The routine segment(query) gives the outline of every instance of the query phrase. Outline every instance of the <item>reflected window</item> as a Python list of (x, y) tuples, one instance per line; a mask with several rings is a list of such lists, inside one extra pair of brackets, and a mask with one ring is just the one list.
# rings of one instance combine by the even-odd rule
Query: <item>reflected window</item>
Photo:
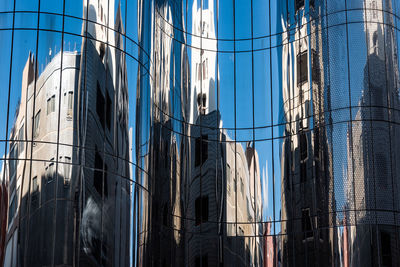
[(203, 61), (203, 78), (204, 80), (208, 79), (208, 59), (207, 59)]
[(39, 193), (38, 195), (39, 189), (37, 176), (36, 176), (32, 179), (31, 184), (31, 197), (30, 202), (32, 210), (33, 209), (35, 209), (39, 207)]
[(382, 266), (387, 267), (392, 266), (391, 246), (391, 237), (389, 233), (382, 231), (381, 234), (381, 252), (382, 262)]
[(32, 193), (34, 193), (38, 192), (39, 187), (38, 185), (37, 176), (35, 176), (32, 180)]
[(300, 160), (306, 160), (308, 155), (307, 138), (305, 133), (304, 132), (300, 132), (299, 136), (300, 138)]
[(203, 64), (199, 63), (201, 64), (196, 64), (197, 66), (197, 77), (198, 81), (202, 80), (202, 75), (201, 68), (202, 70), (201, 65)]
[(105, 53), (105, 46), (103, 42), (100, 46), (99, 53), (100, 59), (103, 60)]
[(95, 164), (94, 169), (95, 167), (93, 181), (93, 185), (100, 196), (102, 196), (104, 191), (104, 195), (106, 198), (108, 194), (107, 181), (107, 172), (108, 166), (104, 164), (104, 179), (103, 176), (103, 160), (99, 152), (97, 151), (96, 150), (95, 159)]
[(195, 225), (200, 225), (200, 224), (208, 221), (208, 196), (201, 196), (203, 197), (198, 197), (195, 201)]
[(244, 194), (244, 185), (242, 177), (240, 177), (240, 190), (243, 197)]
[(67, 111), (67, 116), (72, 116), (73, 102), (73, 93), (74, 92), (70, 91), (68, 92)]
[(16, 175), (16, 166), (18, 155), (18, 149), (17, 144), (13, 142), (10, 146), (10, 154), (9, 159), (10, 157), (9, 164), (9, 173), (10, 181), (9, 179), (10, 185), (14, 179)]
[(310, 213), (310, 209), (308, 208), (304, 208), (306, 209), (302, 209), (302, 231), (304, 235), (305, 238), (308, 238), (313, 236), (312, 227), (312, 223)]
[(48, 115), (53, 112), (55, 111), (55, 95), (51, 96), (49, 99), (48, 97), (47, 104), (47, 115)]
[[(48, 183), (52, 182), (54, 174), (55, 174), (55, 167), (54, 162), (51, 162), (49, 165), (48, 170), (47, 181)], [(49, 161), (54, 161), (54, 158), (53, 158)]]
[(377, 18), (377, 11), (378, 13), (376, 1), (372, 1), (370, 4), (370, 8), (372, 12), (372, 18), (375, 19)]
[(34, 120), (34, 128), (33, 137), (36, 138), (39, 136), (39, 132), (40, 118), (41, 111), (39, 110), (36, 114)]
[(208, 267), (208, 254), (205, 254), (200, 257), (201, 256), (196, 256), (195, 259), (195, 267)]
[(21, 154), (24, 150), (24, 141), (23, 143), (24, 137), (24, 130), (25, 128), (23, 124), (19, 130), (18, 135), (18, 141), (19, 139), (18, 146), (18, 150), (20, 156)]
[(320, 81), (320, 74), (319, 61), (319, 57), (316, 51), (314, 50), (312, 50), (312, 81), (316, 83), (319, 83)]
[(196, 167), (203, 164), (207, 160), (208, 156), (208, 144), (207, 139), (208, 141), (208, 136), (203, 134), (201, 138), (196, 138), (195, 145), (195, 165)]
[(207, 95), (204, 93), (199, 93), (197, 96), (197, 103), (200, 115), (201, 114), (205, 114), (206, 108)]
[(70, 180), (71, 176), (71, 158), (69, 157), (65, 157), (64, 172), (64, 184), (65, 186), (69, 185)]
[[(196, 64), (197, 72), (197, 79), (199, 82), (203, 80), (207, 80), (208, 78), (208, 59), (204, 59), (202, 63)], [(203, 54), (203, 49), (202, 52)]]
[(306, 167), (308, 155), (308, 151), (307, 138), (305, 133), (304, 132), (300, 132), (299, 136), (300, 150), (300, 182), (305, 182), (307, 179), (307, 169)]
[(12, 193), (10, 201), (9, 210), (8, 224), (10, 225), (11, 222), (14, 217), (15, 217), (17, 208), (18, 206), (18, 200), (19, 188), (16, 190), (14, 189), (13, 193)]
[(100, 121), (103, 128), (104, 130), (105, 124), (105, 99), (101, 91), (101, 88), (99, 82), (97, 82), (97, 86), (96, 105), (96, 111), (98, 115)]
[(297, 85), (299, 86), (306, 82), (307, 82), (308, 77), (307, 79), (308, 72), (307, 71), (308, 67), (307, 58), (307, 51), (304, 51), (297, 56)]
[[(231, 173), (231, 169), (229, 164), (225, 165), (227, 166), (226, 171), (226, 175), (227, 191), (229, 196), (231, 192), (231, 188), (232, 184), (231, 186), (232, 180)], [(234, 185), (233, 186), (234, 188)]]
[(295, 0), (296, 13), (301, 7), (302, 9), (304, 6), (304, 0)]

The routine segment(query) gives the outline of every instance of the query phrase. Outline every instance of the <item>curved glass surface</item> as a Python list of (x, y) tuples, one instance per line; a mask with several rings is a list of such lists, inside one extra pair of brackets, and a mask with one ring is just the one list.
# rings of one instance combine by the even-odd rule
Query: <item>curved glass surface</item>
[(399, 46), (400, 0), (36, 0), (0, 1), (0, 82), (0, 263), (7, 267), (24, 266), (384, 266), (400, 266), (400, 113)]

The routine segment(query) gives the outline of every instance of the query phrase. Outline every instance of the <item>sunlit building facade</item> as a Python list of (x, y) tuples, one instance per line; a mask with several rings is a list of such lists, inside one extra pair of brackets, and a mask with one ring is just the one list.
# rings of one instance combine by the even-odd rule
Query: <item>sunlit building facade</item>
[(123, 0), (16, 0), (0, 2), (0, 82), (0, 265), (8, 267), (33, 266), (188, 266), (192, 267), (219, 266), (283, 267), (296, 266), (400, 266), (400, 160), (399, 32), (400, 0), (394, 0)]

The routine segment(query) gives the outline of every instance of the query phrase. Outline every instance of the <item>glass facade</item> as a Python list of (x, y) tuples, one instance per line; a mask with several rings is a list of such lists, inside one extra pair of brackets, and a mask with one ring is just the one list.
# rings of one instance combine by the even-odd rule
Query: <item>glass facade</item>
[(0, 167), (0, 263), (7, 267), (22, 266), (337, 266), (400, 266), (400, 86), (398, 49), (400, 42), (400, 0), (55, 0), (5, 0), (0, 2)]

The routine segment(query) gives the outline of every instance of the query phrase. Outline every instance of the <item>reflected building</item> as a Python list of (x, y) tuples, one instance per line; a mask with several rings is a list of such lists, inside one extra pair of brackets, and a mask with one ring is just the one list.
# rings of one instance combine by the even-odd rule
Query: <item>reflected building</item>
[[(138, 169), (137, 175), (148, 190), (150, 195), (157, 196), (152, 199), (142, 192), (138, 191), (143, 216), (147, 216), (147, 223), (140, 222), (138, 240), (140, 253), (143, 257), (137, 259), (137, 266), (185, 266), (184, 256), (185, 250), (184, 233), (186, 173), (187, 167), (183, 158), (187, 155), (187, 142), (180, 134), (186, 131), (185, 125), (181, 122), (186, 119), (188, 113), (186, 104), (188, 100), (189, 71), (188, 66), (188, 57), (186, 48), (183, 44), (186, 38), (184, 34), (175, 28), (185, 27), (182, 18), (182, 3), (165, 1), (157, 1), (156, 6), (157, 13), (155, 19), (154, 39), (155, 81), (151, 100), (154, 106), (151, 130), (151, 140), (141, 131), (137, 131), (137, 158), (141, 158), (141, 168), (149, 172), (149, 176), (140, 173), (143, 171)], [(143, 3), (143, 12), (148, 12), (148, 3)], [(144, 66), (139, 69), (139, 73), (143, 71), (145, 76), (148, 70)], [(139, 94), (147, 94), (145, 84)], [(174, 36), (181, 42), (174, 42), (170, 35)], [(139, 122), (144, 117), (138, 117)], [(147, 37), (143, 31), (143, 38)], [(146, 147), (150, 147), (149, 153)], [(144, 29), (147, 25), (143, 25)]]
[[(159, 1), (156, 6), (154, 57), (156, 70), (153, 97), (154, 112), (152, 124), (151, 155), (151, 182), (149, 186), (156, 197), (151, 201), (152, 210), (148, 219), (152, 238), (146, 239), (145, 233), (139, 237), (143, 257), (137, 260), (138, 265), (145, 266), (152, 264), (163, 266), (217, 266), (223, 262), (237, 266), (257, 266), (261, 264), (263, 253), (263, 239), (253, 238), (263, 233), (262, 224), (256, 224), (261, 218), (260, 170), (257, 152), (251, 143), (241, 144), (234, 141), (223, 128), (223, 121), (217, 107), (216, 78), (217, 66), (215, 53), (208, 50), (216, 50), (214, 2), (209, 0), (206, 7), (200, 2), (195, 1), (192, 6), (192, 16), (191, 27), (193, 31), (191, 42), (202, 49), (192, 49), (189, 56), (185, 46), (170, 37), (186, 43), (188, 37), (177, 29), (185, 28), (182, 18), (183, 7), (180, 3)], [(236, 220), (243, 223), (235, 224)]]
[[(0, 33), (12, 46), (9, 56), (9, 89), (0, 90), (0, 103), (7, 103), (7, 114), (0, 114), (0, 123), (7, 130), (0, 143), (5, 155), (0, 168), (0, 264), (7, 267), (22, 266), (203, 266), (342, 266), (399, 266), (399, 232), (400, 118), (398, 32), (396, 25), (398, 0), (298, 0), (234, 1), (212, 0), (120, 0), (54, 1), (54, 7), (43, 1), (14, 1), (15, 7), (0, 3)], [(80, 47), (67, 50), (65, 43), (78, 41)], [(79, 2), (82, 12), (73, 10)]]
[[(340, 125), (343, 116), (333, 105), (341, 97), (347, 98), (356, 96), (356, 86), (350, 87), (345, 95), (337, 91), (331, 81), (339, 77), (345, 76), (342, 69), (332, 63), (329, 53), (337, 55), (343, 53), (341, 49), (333, 47), (329, 40), (329, 32), (333, 36), (334, 30), (324, 30), (328, 21), (319, 18), (328, 9), (322, 1), (309, 1), (308, 5), (301, 1), (296, 1), (293, 10), (294, 16), (288, 16), (284, 26), (282, 56), (282, 85), (286, 126), (281, 155), (284, 161), (282, 165), (282, 230), (285, 235), (282, 246), (282, 266), (398, 266), (397, 243), (398, 236), (394, 213), (397, 213), (397, 183), (395, 178), (397, 171), (398, 131), (395, 123), (399, 120), (397, 111), (399, 103), (398, 90), (397, 48), (393, 29), (383, 24), (384, 19), (390, 26), (394, 19), (382, 9), (392, 10), (391, 1), (370, 1), (364, 3), (363, 28), (366, 42), (366, 61), (363, 74), (363, 89), (358, 100), (351, 99), (352, 103), (356, 102), (356, 106), (349, 108), (351, 119), (346, 118), (346, 141), (336, 139), (342, 132)], [(353, 73), (352, 69), (357, 67), (349, 57), (349, 73)], [(334, 2), (329, 8), (340, 6)], [(347, 78), (358, 80), (354, 75)]]
[[(354, 188), (349, 189), (349, 200), (356, 208), (356, 215), (357, 225), (348, 234), (350, 255), (348, 261), (350, 266), (396, 266), (400, 264), (398, 250), (399, 246), (398, 241), (397, 216), (398, 206), (398, 183), (396, 178), (400, 172), (398, 152), (400, 148), (399, 137), (400, 133), (396, 123), (400, 120), (399, 111), (400, 104), (398, 95), (399, 85), (399, 77), (398, 62), (393, 55), (397, 55), (398, 49), (393, 28), (377, 22), (386, 21), (389, 25), (393, 24), (393, 17), (381, 12), (384, 8), (390, 11), (394, 8), (390, 1), (375, 1), (369, 0), (364, 2), (364, 8), (369, 9), (364, 13), (366, 41), (367, 59), (364, 68), (363, 92), (358, 104), (359, 108), (355, 110), (355, 118), (349, 130), (349, 140), (352, 144), (352, 160), (348, 163), (354, 173)], [(371, 248), (370, 244), (375, 244)]]
[(279, 266), (280, 261), (279, 256), (279, 245), (275, 236), (273, 235), (271, 227), (273, 226), (273, 223), (271, 222), (271, 218), (269, 218), (269, 221), (265, 223), (264, 244), (264, 248), (263, 246), (264, 252), (263, 256), (262, 265), (264, 267), (268, 267)]
[(215, 128), (206, 126), (223, 123), (217, 110), (208, 114), (200, 115), (202, 125), (207, 125), (199, 131), (199, 127), (192, 132), (195, 142), (192, 146), (192, 172), (190, 178), (187, 232), (187, 246), (191, 252), (188, 256), (188, 266), (195, 265), (199, 262), (213, 266), (217, 266), (221, 261), (228, 266), (232, 265), (239, 266), (259, 266), (262, 262), (264, 240), (253, 237), (262, 235), (262, 225), (256, 222), (257, 214), (261, 205), (256, 210), (255, 201), (261, 198), (260, 191), (254, 192), (254, 181), (260, 183), (260, 176), (259, 172), (250, 171), (250, 168), (258, 168), (257, 153), (251, 143), (247, 143), (245, 148), (239, 143), (234, 142), (225, 131), (219, 132)]
[[(78, 151), (79, 162), (90, 168), (80, 169), (80, 182), (78, 186), (81, 193), (80, 200), (82, 205), (79, 209), (80, 221), (80, 239), (79, 264), (86, 266), (127, 266), (130, 261), (129, 257), (130, 205), (130, 195), (131, 191), (129, 158), (130, 148), (128, 121), (128, 92), (125, 55), (123, 37), (125, 27), (122, 23), (121, 4), (105, 0), (97, 1), (84, 1), (84, 13), (88, 18), (90, 22), (83, 24), (83, 35), (87, 37), (82, 42), (79, 83), (78, 87), (80, 103), (76, 118), (79, 122), (78, 137), (78, 144), (88, 149)], [(118, 6), (114, 14), (113, 6)]]
[[(5, 168), (10, 191), (14, 192), (10, 196), (5, 266), (30, 265), (34, 266), (45, 263), (51, 264), (52, 259), (54, 234), (44, 235), (37, 229), (55, 229), (54, 233), (60, 241), (56, 246), (58, 255), (56, 257), (61, 263), (66, 256), (72, 259), (73, 225), (73, 205), (65, 201), (59, 201), (57, 210), (69, 216), (62, 223), (58, 222), (56, 230), (53, 222), (56, 218), (54, 198), (71, 199), (71, 178), (74, 172), (72, 166), (73, 150), (71, 146), (48, 145), (53, 141), (56, 145), (59, 137), (60, 143), (69, 144), (73, 137), (73, 111), (74, 91), (77, 86), (79, 70), (80, 55), (76, 52), (57, 53), (40, 75), (35, 75), (35, 58), (33, 54), (29, 54), (22, 76), (21, 100), (15, 115), (13, 127), (10, 136), (10, 150)], [(61, 56), (63, 61), (63, 83), (60, 82), (60, 68)], [(57, 123), (58, 119), (58, 105), (60, 109), (60, 124)], [(56, 168), (57, 155), (60, 157), (58, 167)], [(27, 238), (18, 238), (19, 234)], [(56, 136), (59, 129), (60, 136)], [(33, 140), (28, 143), (24, 140)], [(49, 161), (44, 163), (44, 158)], [(29, 238), (26, 232), (30, 233)], [(63, 235), (69, 232), (68, 236)]]
[(72, 266), (78, 264), (82, 266), (129, 266), (130, 191), (129, 172), (128, 93), (127, 89), (125, 55), (101, 43), (97, 43), (90, 38), (104, 39), (107, 33), (117, 47), (123, 49), (122, 39), (123, 27), (119, 7), (112, 30), (105, 31), (106, 27), (100, 25), (108, 19), (103, 10), (107, 7), (109, 1), (91, 1), (83, 6), (91, 19), (100, 24), (83, 25), (83, 34), (89, 39), (83, 38), (82, 53), (75, 51), (62, 51), (53, 56), (49, 53), (50, 60), (42, 72), (38, 74), (36, 58), (33, 54), (29, 54), (22, 76), (21, 100), (17, 109), (10, 137), (10, 149), (5, 166), (6, 178), (11, 191), (6, 244), (5, 266), (34, 266), (53, 265)]
[(223, 118), (217, 108), (217, 96), (216, 88), (218, 68), (215, 51), (217, 47), (215, 19), (214, 1), (194, 1), (192, 8), (192, 29), (193, 33), (192, 44), (199, 49), (191, 50), (190, 102), (189, 133), (190, 143), (188, 179), (187, 218), (185, 226), (186, 232), (186, 243), (188, 251), (185, 258), (187, 266), (217, 266), (222, 264), (240, 266), (257, 266), (261, 264), (262, 250), (262, 239), (252, 238), (262, 234), (262, 227), (255, 222), (261, 221), (260, 171), (257, 152), (251, 142), (241, 144), (230, 137), (227, 131), (223, 129)]
[(285, 125), (283, 142), (281, 150), (282, 196), (282, 266), (335, 266), (337, 239), (336, 227), (328, 227), (336, 224), (335, 213), (336, 206), (334, 194), (334, 186), (332, 166), (332, 152), (328, 142), (332, 129), (326, 125), (331, 123), (330, 114), (324, 112), (329, 106), (330, 97), (329, 85), (325, 82), (327, 69), (325, 62), (327, 50), (325, 39), (324, 23), (317, 19), (325, 8), (325, 4), (320, 1), (311, 1), (306, 6), (304, 1), (296, 1), (287, 9), (290, 13), (282, 23), (283, 28), (282, 41), (282, 88), (284, 121)]

